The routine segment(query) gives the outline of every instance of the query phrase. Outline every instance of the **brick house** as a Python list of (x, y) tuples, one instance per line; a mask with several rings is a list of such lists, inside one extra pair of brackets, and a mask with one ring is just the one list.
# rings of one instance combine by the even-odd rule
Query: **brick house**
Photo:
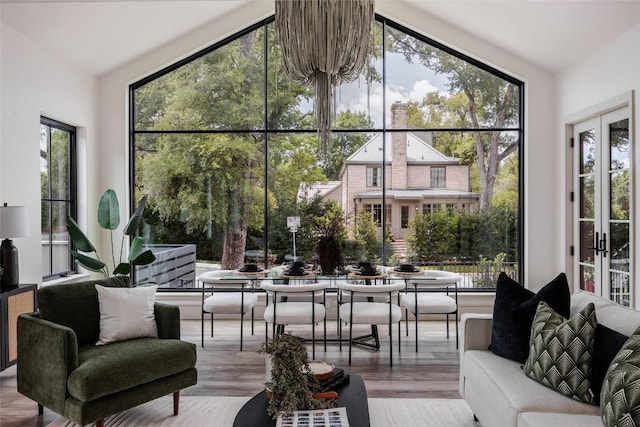
[[(396, 239), (405, 239), (409, 221), (418, 213), (428, 213), (441, 209), (451, 209), (456, 208), (469, 211), (478, 204), (479, 195), (469, 191), (469, 171), (470, 165), (461, 163), (457, 158), (447, 157), (432, 146), (432, 135), (428, 132), (400, 132), (388, 134), (384, 159), (384, 169), (381, 160), (381, 153), (383, 149), (383, 134), (377, 134), (346, 159), (340, 175), (340, 180), (301, 186), (300, 195), (335, 200), (350, 217), (363, 210), (369, 211), (381, 229), (383, 214), (383, 168), (385, 172), (386, 199), (386, 216), (392, 236)], [(397, 129), (407, 129), (407, 104), (395, 103), (392, 107), (392, 128)]]

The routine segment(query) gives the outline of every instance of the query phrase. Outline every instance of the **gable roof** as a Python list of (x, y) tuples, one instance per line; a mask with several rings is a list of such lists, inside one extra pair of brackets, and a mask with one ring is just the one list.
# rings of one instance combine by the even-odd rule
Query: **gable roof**
[[(408, 164), (459, 164), (459, 159), (454, 157), (449, 157), (440, 152), (416, 134), (411, 132), (406, 132), (406, 151)], [(355, 152), (345, 160), (345, 164), (380, 163), (383, 141), (382, 134), (379, 133), (374, 136)], [(388, 133), (385, 148), (385, 162), (389, 163), (393, 161), (392, 156), (392, 134)]]

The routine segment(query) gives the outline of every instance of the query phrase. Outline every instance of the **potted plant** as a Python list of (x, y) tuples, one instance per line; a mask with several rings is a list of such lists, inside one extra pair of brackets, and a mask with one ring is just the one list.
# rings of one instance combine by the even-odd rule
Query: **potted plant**
[[(146, 196), (141, 200), (125, 227), (122, 237), (118, 261), (116, 264), (113, 233), (120, 225), (119, 201), (114, 190), (108, 189), (101, 197), (98, 207), (98, 222), (101, 228), (110, 230), (111, 244), (111, 252), (114, 266), (113, 275), (129, 275), (135, 265), (147, 265), (155, 261), (155, 256), (151, 250), (143, 250), (144, 239), (137, 235), (142, 218), (146, 203)], [(109, 276), (109, 271), (106, 263), (101, 260), (95, 247), (81, 230), (73, 218), (67, 217), (67, 228), (71, 241), (77, 250), (70, 250), (71, 254), (82, 266), (91, 271), (101, 272), (105, 278)], [(129, 249), (126, 263), (122, 261), (125, 236), (133, 236)], [(94, 258), (86, 254), (95, 254)]]
[(342, 210), (335, 202), (331, 201), (326, 204), (326, 208), (321, 215), (314, 216), (312, 220), (313, 228), (313, 235), (315, 239), (318, 261), (324, 274), (332, 274), (338, 267), (342, 267), (344, 263), (343, 256), (343, 243), (346, 233), (344, 222), (344, 215)]
[(269, 396), (268, 413), (275, 420), (280, 413), (290, 413), (297, 410), (310, 409), (324, 409), (332, 407), (336, 401), (313, 398), (312, 386), (316, 380), (309, 366), (308, 351), (300, 338), (289, 334), (281, 334), (275, 336), (262, 345), (260, 352), (267, 354), (267, 374), (268, 379), (265, 384)]

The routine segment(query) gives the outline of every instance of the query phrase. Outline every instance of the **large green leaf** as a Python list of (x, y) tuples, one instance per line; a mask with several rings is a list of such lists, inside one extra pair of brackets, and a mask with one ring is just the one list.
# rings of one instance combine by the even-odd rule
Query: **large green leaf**
[(99, 202), (98, 211), (98, 223), (103, 229), (116, 230), (120, 223), (119, 204), (117, 196), (114, 190), (108, 188), (102, 196)]
[(69, 251), (72, 255), (82, 266), (91, 271), (102, 272), (102, 270), (105, 266), (105, 263), (101, 261), (91, 257), (87, 256), (76, 251)]
[(136, 234), (142, 220), (143, 213), (146, 205), (147, 196), (146, 195), (140, 200), (139, 204), (129, 220), (125, 228), (124, 233), (126, 235), (134, 235)]
[(151, 250), (146, 250), (140, 254), (131, 261), (132, 264), (137, 265), (146, 265), (150, 264), (156, 260), (155, 256)]
[(120, 263), (114, 270), (113, 274), (116, 275), (116, 274), (129, 275), (131, 271), (131, 265), (128, 263)]
[(132, 242), (129, 250), (129, 254), (128, 258), (131, 263), (135, 265), (146, 265), (151, 263), (155, 260), (155, 256), (151, 250), (143, 251), (144, 238), (140, 237), (135, 237)]
[(67, 217), (66, 223), (68, 232), (70, 236), (71, 240), (74, 245), (79, 251), (88, 253), (91, 252), (96, 252), (95, 248), (86, 236), (81, 230), (76, 222), (71, 217)]

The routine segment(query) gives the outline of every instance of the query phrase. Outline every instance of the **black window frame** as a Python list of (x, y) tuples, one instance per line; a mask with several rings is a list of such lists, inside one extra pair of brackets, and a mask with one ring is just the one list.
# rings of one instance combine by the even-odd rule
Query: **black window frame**
[[(49, 197), (45, 197), (41, 198), (41, 204), (49, 204), (59, 202), (65, 202), (69, 204), (69, 215), (75, 220), (77, 220), (77, 127), (52, 119), (45, 116), (40, 116), (40, 126), (46, 126), (52, 129), (56, 129), (69, 133), (68, 158), (68, 174), (69, 178), (68, 199), (51, 198), (51, 173), (48, 174), (49, 180)], [(49, 274), (42, 274), (43, 281), (47, 281), (77, 273), (77, 265), (74, 261), (70, 253), (68, 253), (69, 268), (68, 270), (53, 272), (53, 245), (49, 243), (49, 264), (48, 268)], [(51, 227), (53, 216), (53, 210), (48, 208), (48, 242), (53, 242), (53, 231)], [(51, 172), (51, 132), (49, 132), (47, 155), (47, 170)], [(68, 240), (71, 248), (73, 248), (70, 237)], [(43, 225), (41, 220), (41, 234), (43, 230)]]
[[(525, 142), (525, 83), (517, 78), (416, 31), (402, 25), (389, 18), (375, 14), (376, 23), (382, 24), (383, 39), (388, 29), (398, 30), (444, 52), (516, 86), (518, 101), (518, 126), (501, 128), (482, 128), (481, 131), (494, 132), (515, 132), (518, 138), (518, 168), (519, 190), (517, 230), (518, 248), (518, 275), (521, 282), (524, 277), (524, 252), (525, 244), (524, 227), (525, 213), (524, 208), (525, 190), (524, 186)], [(203, 130), (188, 131), (184, 129), (177, 129), (168, 131), (146, 130), (136, 130), (135, 125), (135, 91), (146, 84), (191, 62), (251, 32), (273, 23), (275, 19), (273, 15), (261, 21), (240, 29), (235, 33), (205, 48), (145, 77), (129, 86), (129, 172), (130, 206), (134, 206), (136, 197), (135, 160), (136, 135), (160, 133), (216, 133), (243, 134), (249, 132), (265, 134), (265, 137), (271, 133), (317, 133), (317, 129), (284, 129), (272, 128), (266, 120), (263, 129), (249, 130), (245, 129)], [(396, 132), (407, 132), (413, 129), (389, 129), (384, 119), (382, 126), (369, 129), (359, 129), (354, 132), (392, 134)], [(442, 133), (474, 131), (474, 128), (426, 128), (420, 130), (437, 134)], [(382, 205), (388, 206), (388, 189), (385, 180), (386, 163), (382, 162)], [(390, 223), (390, 212), (384, 208), (381, 224), (382, 232), (386, 236)], [(431, 212), (435, 212), (445, 207), (433, 203)], [(268, 236), (264, 235), (264, 247), (269, 248)], [(269, 229), (269, 219), (265, 213), (265, 229)], [(352, 130), (335, 129), (336, 132), (353, 132)], [(265, 188), (264, 203), (267, 204), (268, 195)]]

